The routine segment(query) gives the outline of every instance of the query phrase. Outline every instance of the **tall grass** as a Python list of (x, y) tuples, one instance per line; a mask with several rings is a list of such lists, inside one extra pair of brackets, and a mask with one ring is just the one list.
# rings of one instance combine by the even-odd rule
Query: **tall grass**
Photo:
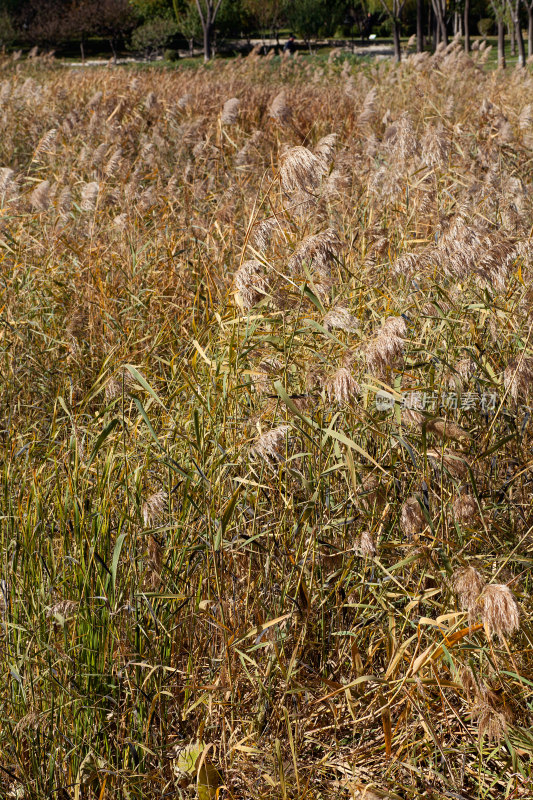
[(533, 124), (531, 72), (485, 72), (483, 52), (468, 60), (454, 45), (434, 56), (411, 57), (398, 68), (385, 61), (357, 69), (332, 59), (328, 64), (251, 58), (193, 72), (74, 71), (44, 63), (2, 64), (0, 165), (1, 226), (2, 392), (0, 782), (5, 797), (50, 798), (273, 797), (530, 798), (532, 790), (531, 511), (531, 241)]

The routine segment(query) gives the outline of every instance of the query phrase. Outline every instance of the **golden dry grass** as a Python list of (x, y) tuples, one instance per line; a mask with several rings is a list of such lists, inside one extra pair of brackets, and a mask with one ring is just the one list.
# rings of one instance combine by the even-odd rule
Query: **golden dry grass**
[[(532, 796), (531, 507), (532, 272), (533, 80), (529, 71), (485, 73), (483, 52), (468, 60), (453, 44), (446, 53), (355, 68), (348, 63), (250, 58), (194, 71), (70, 70), (44, 63), (3, 64), (0, 91), (1, 296), (1, 589), (0, 780), (4, 797), (84, 799), (194, 797), (208, 773), (221, 798), (524, 798)], [(193, 768), (178, 771), (179, 754), (197, 740), (209, 747)]]

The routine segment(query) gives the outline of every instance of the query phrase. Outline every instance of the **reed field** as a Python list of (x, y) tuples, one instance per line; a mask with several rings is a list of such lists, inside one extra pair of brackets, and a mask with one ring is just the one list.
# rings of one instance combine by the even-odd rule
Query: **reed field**
[(533, 797), (533, 631), (531, 623), (533, 544), (533, 72), (489, 70), (483, 44), (467, 58), (456, 41), (435, 53), (358, 64), (333, 52), (329, 60), (251, 56), (192, 69), (69, 69), (46, 58), (0, 62), (1, 559), (0, 582), (0, 797), (37, 800), (156, 800), (160, 798), (461, 800)]

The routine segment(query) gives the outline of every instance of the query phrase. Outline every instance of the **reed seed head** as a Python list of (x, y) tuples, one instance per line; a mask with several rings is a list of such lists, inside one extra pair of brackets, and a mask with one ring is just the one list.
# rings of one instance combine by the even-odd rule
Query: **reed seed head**
[(502, 641), (517, 631), (520, 626), (520, 617), (517, 603), (510, 589), (504, 584), (487, 584), (478, 599), (478, 603), (481, 610), (481, 614), (485, 629), (489, 638), (496, 634)]
[(285, 151), (282, 155), (280, 161), (280, 176), (283, 189), (289, 194), (298, 191), (309, 193), (315, 193), (326, 170), (324, 162), (307, 148), (302, 146), (296, 146)]

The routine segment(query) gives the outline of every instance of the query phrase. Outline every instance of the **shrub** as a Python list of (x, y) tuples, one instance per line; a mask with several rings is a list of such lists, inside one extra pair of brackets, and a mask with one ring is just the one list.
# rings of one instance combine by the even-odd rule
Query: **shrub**
[(150, 57), (162, 52), (165, 47), (177, 32), (177, 24), (172, 18), (157, 17), (146, 22), (134, 31), (131, 38), (131, 49), (144, 55)]
[(494, 19), (490, 18), (481, 18), (478, 22), (477, 26), (479, 34), (484, 37), (488, 36), (492, 33), (494, 24)]
[(179, 51), (175, 49), (173, 49), (167, 48), (164, 52), (163, 54), (164, 60), (172, 62), (178, 61), (180, 57), (179, 55)]

